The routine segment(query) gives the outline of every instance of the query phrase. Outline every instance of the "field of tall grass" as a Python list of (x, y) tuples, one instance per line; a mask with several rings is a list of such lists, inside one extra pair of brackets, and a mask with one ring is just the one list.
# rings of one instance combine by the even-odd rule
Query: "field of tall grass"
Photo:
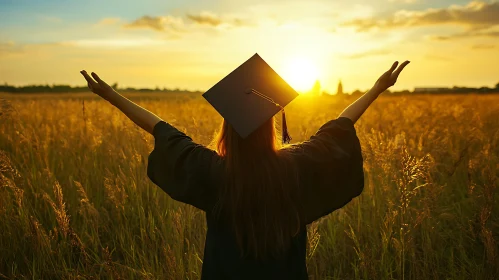
[[(196, 279), (200, 277), (206, 228), (204, 214), (197, 209), (172, 200), (167, 194), (151, 183), (146, 174), (147, 157), (153, 146), (153, 137), (142, 131), (111, 105), (89, 94), (69, 95), (4, 95), (0, 105), (0, 279)], [(309, 226), (308, 269), (311, 279), (497, 279), (499, 266), (499, 96), (448, 95), (444, 96), (381, 96), (356, 124), (364, 155), (365, 189), (362, 195), (343, 208)], [(149, 94), (129, 97), (184, 131), (199, 143), (209, 144), (222, 118), (202, 97), (193, 95)], [(322, 124), (338, 115), (352, 100), (329, 97), (301, 96), (287, 107), (288, 126), (294, 142), (308, 139)]]

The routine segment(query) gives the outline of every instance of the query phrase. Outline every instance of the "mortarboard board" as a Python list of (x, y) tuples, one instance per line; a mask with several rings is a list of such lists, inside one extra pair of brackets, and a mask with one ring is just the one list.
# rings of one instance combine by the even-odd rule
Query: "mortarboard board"
[(284, 107), (297, 97), (298, 93), (283, 79), (257, 54), (256, 54), (249, 59), (203, 94), (203, 96), (222, 116), (235, 130), (242, 138), (245, 138), (257, 129), (273, 116), (281, 110), (283, 119), (282, 128), (283, 143), (289, 142), (290, 138), (287, 129), (285, 118)]

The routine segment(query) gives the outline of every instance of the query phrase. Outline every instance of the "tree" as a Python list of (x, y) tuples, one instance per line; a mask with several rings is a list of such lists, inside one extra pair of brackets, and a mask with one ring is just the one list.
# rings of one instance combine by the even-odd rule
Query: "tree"
[(337, 95), (341, 95), (346, 93), (343, 92), (343, 88), (341, 80), (340, 80), (338, 84), (337, 91)]
[(499, 83), (496, 84), (496, 89), (499, 89)]
[(363, 92), (357, 89), (358, 90), (353, 91), (351, 95), (352, 96), (356, 97), (359, 96), (363, 95)]
[(314, 84), (314, 85), (311, 90), (310, 93), (317, 96), (321, 95), (321, 85), (319, 80), (315, 80), (317, 81)]

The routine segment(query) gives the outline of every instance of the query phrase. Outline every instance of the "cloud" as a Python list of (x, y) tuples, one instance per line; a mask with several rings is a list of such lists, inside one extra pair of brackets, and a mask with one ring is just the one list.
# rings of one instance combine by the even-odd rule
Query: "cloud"
[(2, 55), (11, 54), (22, 53), (24, 50), (23, 46), (17, 44), (13, 41), (3, 41), (5, 42), (0, 42), (0, 57), (4, 56)]
[(498, 46), (486, 44), (476, 44), (478, 45), (474, 45), (470, 48), (472, 49), (477, 50), (483, 50), (494, 49)]
[(183, 17), (177, 17), (169, 15), (165, 16), (151, 16), (145, 15), (129, 23), (124, 24), (124, 27), (128, 29), (136, 29), (140, 28), (145, 29), (151, 29), (160, 32), (166, 32), (176, 35), (194, 30), (194, 28), (202, 26), (213, 27), (238, 27), (251, 25), (250, 23), (243, 19), (235, 17), (225, 16), (218, 15), (211, 12), (206, 11), (196, 14), (186, 14), (184, 18), (190, 22), (185, 22)]
[(58, 24), (63, 22), (63, 20), (61, 18), (52, 16), (40, 16), (41, 20), (45, 21), (46, 22)]
[(459, 5), (452, 5), (446, 8), (434, 9), (429, 9), (422, 11), (412, 11), (402, 10), (395, 13), (391, 16), (384, 18), (362, 18), (343, 23), (344, 26), (354, 26), (358, 32), (365, 32), (375, 28), (384, 29), (388, 29), (404, 27), (451, 24), (464, 26), (474, 30), (485, 29), (499, 25), (499, 2), (495, 1), (491, 2), (477, 1), (472, 1), (463, 6)]
[(364, 52), (346, 55), (343, 57), (350, 59), (358, 59), (367, 57), (374, 56), (386, 55), (392, 53), (388, 50), (382, 49), (378, 49), (376, 50), (371, 50)]
[(430, 38), (436, 40), (440, 41), (444, 41), (453, 39), (457, 39), (475, 37), (484, 37), (495, 38), (499, 38), (499, 31), (487, 30), (488, 31), (474, 30), (469, 30), (469, 31), (448, 35), (430, 36)]
[(0, 58), (3, 58), (15, 56), (26, 55), (30, 50), (49, 47), (50, 48), (56, 46), (63, 46), (67, 43), (63, 42), (56, 42), (34, 43), (20, 43), (12, 41), (0, 41)]
[(412, 4), (420, 1), (418, 0), (388, 0), (388, 2), (393, 2), (391, 3), (397, 2), (399, 3)]
[(66, 46), (87, 47), (97, 47), (122, 48), (133, 47), (152, 46), (161, 45), (165, 43), (160, 40), (146, 39), (141, 39), (135, 38), (133, 39), (107, 39), (77, 40), (61, 42), (58, 44)]
[(108, 18), (104, 18), (97, 23), (97, 25), (103, 26), (106, 25), (113, 25), (118, 23), (122, 20), (120, 18), (112, 17)]
[(247, 21), (240, 18), (225, 16), (218, 15), (214, 13), (208, 11), (204, 11), (198, 14), (187, 14), (186, 17), (193, 22), (200, 25), (206, 25), (216, 27), (222, 25), (231, 26), (235, 26), (237, 27), (251, 25)]
[(423, 57), (427, 60), (434, 61), (451, 61), (452, 59), (448, 57), (444, 56), (437, 55), (433, 54), (428, 54)]
[(5, 42), (0, 42), (0, 46), (10, 46), (8, 47), (12, 46), (14, 46), (17, 44), (13, 41), (7, 41)]
[(192, 14), (187, 14), (187, 18), (198, 24), (204, 25), (217, 26), (223, 23), (220, 17), (210, 12), (200, 12), (202, 13), (196, 15)]
[(149, 16), (145, 15), (135, 20), (130, 23), (125, 24), (124, 27), (130, 29), (151, 29), (156, 31), (167, 32), (167, 31), (174, 32), (182, 32), (184, 25), (182, 18), (170, 16)]

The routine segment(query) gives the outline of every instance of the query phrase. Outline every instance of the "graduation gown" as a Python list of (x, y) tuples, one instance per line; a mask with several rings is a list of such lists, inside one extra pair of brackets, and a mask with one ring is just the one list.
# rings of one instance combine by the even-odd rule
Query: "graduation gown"
[(158, 122), (152, 131), (155, 141), (154, 149), (148, 157), (147, 175), (152, 181), (174, 199), (191, 205), (206, 212), (207, 231), (201, 279), (308, 279), (306, 264), (306, 254), (307, 236), (306, 225), (344, 206), (363, 191), (364, 184), (363, 161), (360, 144), (353, 123), (350, 119), (341, 117), (327, 122), (308, 140), (293, 146), (292, 152), (298, 165), (299, 175), (299, 195), (303, 209), (302, 231), (293, 238), (291, 248), (284, 259), (263, 261), (240, 258), (238, 248), (234, 238), (227, 230), (219, 226), (210, 213), (217, 199), (217, 188), (221, 183), (224, 175), (223, 162), (216, 152), (194, 142), (191, 138), (164, 121)]

